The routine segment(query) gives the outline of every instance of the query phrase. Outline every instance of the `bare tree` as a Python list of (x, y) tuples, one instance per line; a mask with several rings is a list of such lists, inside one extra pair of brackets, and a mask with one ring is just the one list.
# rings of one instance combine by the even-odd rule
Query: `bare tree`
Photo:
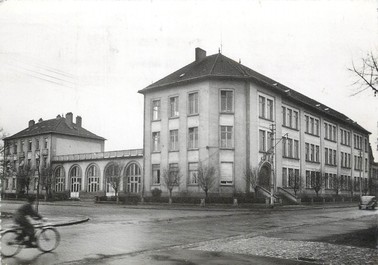
[(45, 202), (50, 194), (51, 195), (54, 174), (53, 173), (53, 168), (50, 166), (52, 165), (47, 165), (47, 166), (42, 168), (40, 178), (41, 176), (41, 183), (42, 187), (45, 189)]
[[(5, 148), (3, 140), (8, 135), (4, 130), (3, 128), (0, 128), (0, 177), (3, 181), (5, 179), (6, 175), (6, 165)], [(4, 181), (0, 182), (3, 183), (3, 182)]]
[(107, 183), (109, 183), (114, 190), (117, 204), (119, 203), (119, 193), (120, 185), (122, 177), (121, 174), (121, 170), (122, 166), (118, 163), (114, 162), (112, 162), (110, 166), (107, 167), (105, 175), (106, 175), (106, 179)]
[(205, 198), (208, 198), (208, 191), (212, 189), (216, 183), (216, 179), (215, 174), (216, 170), (214, 166), (210, 165), (204, 165), (201, 163), (199, 163), (198, 168), (198, 172), (197, 179), (199, 187), (205, 192)]
[(302, 190), (303, 187), (302, 186), (301, 176), (294, 174), (293, 179), (293, 186), (292, 184), (293, 191), (295, 196), (297, 196), (297, 193)]
[(378, 58), (372, 51), (365, 56), (367, 57), (362, 58), (362, 65), (358, 67), (357, 68), (353, 62), (352, 63), (352, 68), (348, 68), (348, 70), (352, 71), (358, 79), (354, 82), (354, 84), (359, 85), (359, 91), (354, 94), (355, 95), (367, 89), (372, 88), (375, 97), (378, 91)]
[(17, 177), (18, 191), (19, 192), (26, 190), (26, 194), (29, 194), (30, 185), (31, 181), (35, 174), (35, 168), (27, 164), (21, 163), (21, 164), (18, 169), (16, 177)]
[(255, 194), (256, 194), (256, 190), (258, 185), (258, 171), (259, 173), (258, 167), (253, 167), (255, 168), (248, 167), (244, 172), (244, 177), (246, 181), (248, 191), (251, 188), (253, 188)]
[(336, 175), (333, 176), (332, 181), (332, 188), (335, 192), (335, 193), (337, 197), (342, 186), (342, 181), (341, 176), (336, 174)]
[(173, 203), (172, 202), (172, 191), (174, 187), (179, 185), (180, 183), (181, 178), (180, 169), (179, 167), (174, 167), (176, 168), (171, 168), (167, 170), (165, 169), (164, 168), (162, 177), (163, 181), (164, 186), (165, 185), (169, 192), (169, 204)]
[(319, 192), (322, 188), (324, 184), (323, 179), (324, 181), (324, 177), (322, 173), (318, 171), (319, 172), (315, 172), (315, 175), (311, 176), (311, 185), (316, 194), (317, 198), (319, 196)]

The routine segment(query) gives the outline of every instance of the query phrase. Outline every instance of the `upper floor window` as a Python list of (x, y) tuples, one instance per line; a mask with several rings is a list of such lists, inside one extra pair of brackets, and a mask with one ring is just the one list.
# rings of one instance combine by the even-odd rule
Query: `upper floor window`
[(350, 168), (351, 166), (351, 155), (347, 153), (341, 152), (340, 163), (341, 167), (346, 168)]
[(21, 152), (24, 152), (24, 139), (23, 141), (22, 139), (20, 148)]
[(44, 141), (44, 148), (47, 149), (48, 147), (48, 138), (45, 138)]
[(354, 148), (357, 149), (362, 149), (362, 136), (355, 134), (354, 135)]
[(191, 93), (188, 95), (189, 99), (188, 101), (189, 103), (189, 111), (188, 109), (189, 115), (198, 114), (199, 110), (198, 109), (199, 102), (198, 101), (198, 92), (194, 92), (196, 93)]
[(325, 148), (325, 164), (330, 165), (337, 165), (337, 159), (336, 150), (333, 150), (329, 148)]
[(169, 148), (170, 146), (170, 151), (175, 151), (179, 150), (178, 132), (178, 130), (177, 129), (175, 130), (170, 130), (170, 143)]
[(282, 107), (283, 119), (283, 126), (295, 129), (298, 129), (298, 120), (299, 118), (298, 111), (294, 109), (284, 106)]
[(180, 116), (179, 115), (179, 99), (176, 95), (176, 97), (170, 97), (169, 100), (170, 104), (169, 109), (170, 107), (169, 111), (169, 115), (171, 118), (176, 117)]
[(221, 90), (221, 112), (233, 112), (233, 91), (229, 90)]
[(319, 145), (312, 144), (306, 143), (305, 144), (305, 160), (311, 162), (319, 162)]
[(340, 140), (341, 144), (345, 145), (350, 146), (350, 132), (346, 130), (342, 129), (340, 129), (340, 138), (341, 138)]
[(14, 143), (13, 146), (13, 153), (16, 154), (17, 154), (17, 146), (18, 148), (17, 143)]
[(31, 151), (32, 149), (32, 140), (28, 140), (28, 151)]
[(161, 108), (160, 104), (160, 100), (153, 100), (152, 103), (152, 120), (159, 120), (160, 118), (160, 108)]
[(160, 151), (160, 132), (153, 132), (152, 135), (152, 150), (153, 152), (157, 152)]
[(273, 120), (273, 117), (274, 103), (272, 98), (269, 98), (265, 96), (260, 95), (259, 98), (259, 117), (262, 118), (270, 120)]
[(366, 138), (364, 138), (364, 151), (367, 152), (368, 152), (368, 142)]
[(259, 131), (259, 151), (262, 152), (269, 152), (273, 151), (271, 150), (273, 146), (273, 136), (271, 132), (270, 131), (260, 130)]
[(233, 147), (232, 138), (232, 134), (233, 130), (232, 126), (221, 126), (221, 141), (220, 146), (223, 148), (231, 148)]
[(331, 141), (336, 141), (336, 126), (332, 124), (325, 122), (324, 121), (324, 125), (325, 131), (324, 138)]
[(188, 148), (191, 149), (198, 148), (198, 127), (191, 127), (193, 128), (189, 128), (189, 135)]
[(39, 139), (35, 139), (36, 143), (36, 150), (39, 150), (40, 148), (40, 144)]
[(299, 157), (299, 141), (288, 138), (283, 138), (282, 143), (283, 143), (283, 147), (282, 154), (283, 152), (283, 157), (290, 158), (294, 158), (298, 159)]
[(306, 123), (305, 131), (306, 133), (311, 134), (317, 136), (319, 136), (319, 119), (316, 118), (309, 115), (305, 115), (305, 125)]

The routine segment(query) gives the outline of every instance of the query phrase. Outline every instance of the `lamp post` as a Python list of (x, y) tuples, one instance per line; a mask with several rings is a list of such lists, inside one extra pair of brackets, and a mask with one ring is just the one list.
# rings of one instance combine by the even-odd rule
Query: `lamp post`
[[(271, 190), (270, 203), (273, 207), (274, 203), (274, 188), (276, 183), (275, 172), (276, 159), (275, 150), (276, 146), (284, 139), (287, 139), (288, 135), (288, 133), (285, 133), (282, 137), (278, 138), (275, 138), (276, 126), (275, 124), (271, 124), (271, 130), (272, 140), (274, 141), (272, 147), (268, 150), (268, 154), (270, 151), (272, 154), (271, 165), (272, 163), (271, 176)], [(278, 142), (275, 140), (279, 140)]]
[(39, 153), (36, 153), (35, 156), (37, 169), (38, 179), (37, 184), (37, 188), (36, 205), (36, 210), (38, 213), (39, 198), (40, 182), (40, 168), (39, 170), (40, 164), (40, 157)]

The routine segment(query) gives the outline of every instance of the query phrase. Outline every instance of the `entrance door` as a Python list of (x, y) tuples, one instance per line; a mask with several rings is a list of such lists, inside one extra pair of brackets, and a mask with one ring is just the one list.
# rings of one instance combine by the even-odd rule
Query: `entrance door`
[(79, 193), (81, 189), (81, 177), (72, 177), (71, 180), (71, 188), (70, 197), (73, 198), (79, 198)]
[(115, 196), (115, 191), (111, 183), (109, 182), (107, 182), (106, 187), (106, 196), (108, 197)]
[(261, 168), (259, 173), (258, 184), (260, 186), (264, 188), (268, 191), (270, 191), (271, 175), (271, 168), (269, 164), (264, 164)]

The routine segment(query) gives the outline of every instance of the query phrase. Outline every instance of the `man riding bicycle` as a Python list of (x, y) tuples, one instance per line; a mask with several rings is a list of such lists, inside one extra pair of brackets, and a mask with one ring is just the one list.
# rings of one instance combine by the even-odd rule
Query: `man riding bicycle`
[(19, 225), (22, 228), (23, 232), (22, 237), (17, 239), (19, 239), (20, 240), (26, 236), (28, 236), (28, 241), (25, 242), (26, 246), (29, 247), (35, 247), (34, 241), (35, 243), (34, 227), (27, 218), (28, 216), (34, 219), (38, 220), (42, 219), (42, 216), (37, 212), (33, 209), (33, 204), (35, 201), (35, 197), (33, 196), (29, 196), (28, 199), (27, 203), (21, 206), (16, 212), (14, 218), (15, 223)]

